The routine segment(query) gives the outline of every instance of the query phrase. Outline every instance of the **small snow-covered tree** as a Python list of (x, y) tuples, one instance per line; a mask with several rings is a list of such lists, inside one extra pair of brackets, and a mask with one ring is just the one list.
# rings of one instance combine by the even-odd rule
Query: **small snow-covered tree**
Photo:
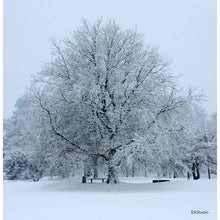
[(182, 161), (191, 171), (194, 179), (199, 179), (200, 177), (201, 169), (205, 167), (207, 168), (209, 179), (210, 177), (210, 168), (214, 173), (216, 171), (217, 159), (217, 150), (216, 127), (216, 114), (210, 118), (204, 111), (201, 107), (194, 105), (190, 111), (189, 117), (185, 122), (185, 131), (181, 137), (181, 145), (180, 152), (182, 155)]

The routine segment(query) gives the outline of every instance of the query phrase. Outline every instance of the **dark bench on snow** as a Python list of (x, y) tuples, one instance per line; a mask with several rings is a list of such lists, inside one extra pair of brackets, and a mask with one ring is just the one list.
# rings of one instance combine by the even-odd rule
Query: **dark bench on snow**
[(92, 184), (93, 182), (93, 180), (102, 180), (102, 183), (104, 183), (104, 180), (108, 178), (100, 177), (98, 178), (86, 178), (91, 181)]
[(154, 183), (167, 182), (171, 180), (154, 180), (152, 182)]
[(99, 177), (95, 178), (91, 178), (93, 177), (86, 178), (88, 177), (84, 176), (82, 178), (82, 183), (86, 183), (86, 181), (87, 179), (91, 181), (92, 184), (93, 180), (102, 180), (103, 183), (105, 179), (106, 179), (108, 178), (102, 177), (97, 178)]

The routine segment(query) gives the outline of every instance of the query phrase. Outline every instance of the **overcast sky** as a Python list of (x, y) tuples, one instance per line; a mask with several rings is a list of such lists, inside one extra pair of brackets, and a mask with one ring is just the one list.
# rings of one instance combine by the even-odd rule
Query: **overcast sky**
[(86, 18), (92, 22), (101, 17), (105, 20), (111, 18), (113, 19), (124, 28), (133, 28), (137, 25), (138, 31), (145, 35), (146, 44), (151, 44), (159, 47), (161, 52), (172, 58), (172, 71), (177, 75), (181, 74), (179, 81), (180, 86), (186, 86), (190, 85), (205, 93), (209, 101), (204, 105), (208, 112), (211, 113), (216, 111), (216, 80), (217, 64), (216, 51), (217, 47), (216, 12), (216, 0), (122, 0), (18, 0), (4, 0), (4, 59), (3, 63), (4, 67), (3, 89), (4, 103), (4, 118), (10, 117), (15, 108), (14, 107), (16, 100), (24, 93), (25, 89), (29, 84), (30, 76), (39, 71), (44, 63), (50, 60), (50, 53), (51, 45), (49, 41), (52, 36), (61, 39), (78, 26), (82, 17)]

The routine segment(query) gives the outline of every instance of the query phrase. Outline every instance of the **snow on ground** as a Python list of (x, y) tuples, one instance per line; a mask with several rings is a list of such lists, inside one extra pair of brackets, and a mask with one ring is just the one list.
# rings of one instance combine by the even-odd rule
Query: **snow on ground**
[[(142, 178), (121, 178), (119, 184), (107, 184), (98, 182), (91, 184), (81, 184), (81, 178), (76, 178), (65, 180), (50, 180), (44, 179), (38, 182), (12, 181), (4, 181), (4, 220), (87, 220), (91, 220), (95, 219), (100, 220), (156, 220), (167, 219), (171, 220), (176, 219), (180, 220), (201, 219), (199, 220), (208, 219), (213, 220), (217, 219), (216, 215), (217, 191), (216, 179), (202, 179), (197, 181), (181, 179), (173, 179), (169, 182), (159, 183), (152, 183), (152, 179)], [(191, 214), (191, 210), (208, 211), (210, 214)]]

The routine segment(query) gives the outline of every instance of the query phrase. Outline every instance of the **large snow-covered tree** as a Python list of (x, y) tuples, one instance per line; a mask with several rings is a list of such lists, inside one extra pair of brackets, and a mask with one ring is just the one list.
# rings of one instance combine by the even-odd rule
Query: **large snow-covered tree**
[(181, 107), (191, 100), (191, 95), (184, 97), (179, 95), (175, 87), (175, 84), (170, 74), (167, 60), (161, 56), (158, 50), (150, 46), (145, 46), (142, 36), (135, 31), (127, 30), (122, 30), (113, 20), (103, 24), (101, 20), (91, 25), (84, 19), (82, 27), (78, 28), (72, 35), (59, 44), (53, 41), (55, 52), (55, 59), (45, 67), (35, 81), (39, 89), (38, 98), (39, 104), (47, 117), (52, 132), (59, 138), (66, 143), (66, 151), (82, 153), (91, 157), (101, 158), (105, 160), (108, 165), (108, 182), (118, 182), (117, 174), (115, 168), (116, 160), (120, 159), (120, 152), (125, 149), (129, 151), (129, 147), (136, 142), (139, 137), (147, 133), (152, 134), (151, 128), (163, 117), (167, 117), (174, 110)]
[[(148, 165), (162, 169), (167, 163), (175, 173), (177, 166), (183, 166), (178, 156), (179, 148), (177, 136), (181, 135), (184, 119), (182, 115), (197, 97), (192, 95), (191, 89), (187, 94), (182, 93), (176, 88), (175, 79), (170, 72), (168, 60), (160, 54), (158, 49), (149, 45), (145, 45), (143, 36), (132, 30), (124, 30), (113, 21), (109, 20), (105, 24), (100, 20), (92, 24), (83, 19), (82, 25), (67, 38), (59, 42), (52, 40), (54, 48), (53, 53), (53, 60), (42, 68), (41, 72), (34, 76), (30, 89), (24, 98), (14, 115), (25, 125), (18, 128), (24, 133), (24, 143), (34, 155), (38, 153), (40, 158), (45, 158), (41, 170), (52, 175), (74, 174), (74, 169), (80, 169), (85, 173), (92, 171), (95, 177), (98, 175), (98, 166), (107, 167), (108, 173), (107, 183), (118, 183), (117, 167), (123, 164), (139, 163), (146, 171)], [(63, 168), (60, 170), (55, 167), (59, 165)], [(168, 156), (161, 159), (163, 153)], [(10, 136), (11, 132), (6, 135)]]

